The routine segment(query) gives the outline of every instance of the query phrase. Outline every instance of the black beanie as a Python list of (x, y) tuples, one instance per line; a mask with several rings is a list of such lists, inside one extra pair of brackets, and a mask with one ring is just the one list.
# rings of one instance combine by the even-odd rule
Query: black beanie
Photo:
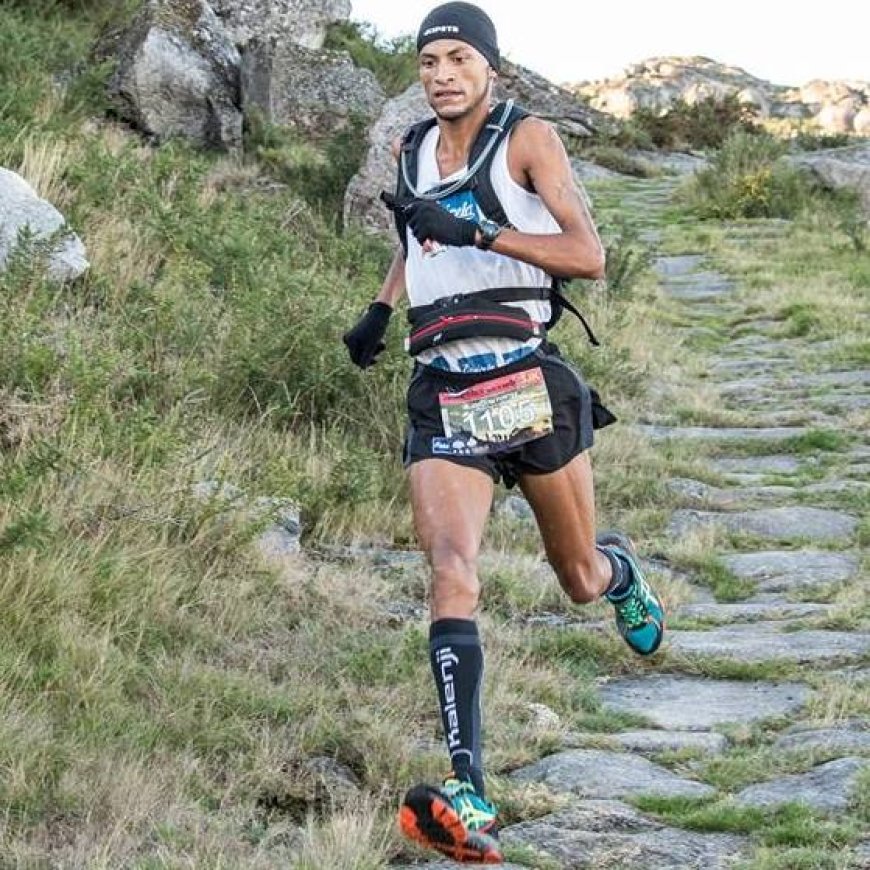
[(494, 70), (499, 70), (500, 57), (494, 24), (484, 11), (470, 3), (462, 2), (449, 2), (434, 9), (426, 16), (419, 29), (417, 39), (417, 50), (418, 54), (426, 44), (439, 39), (454, 39), (465, 42), (477, 49), (486, 59)]

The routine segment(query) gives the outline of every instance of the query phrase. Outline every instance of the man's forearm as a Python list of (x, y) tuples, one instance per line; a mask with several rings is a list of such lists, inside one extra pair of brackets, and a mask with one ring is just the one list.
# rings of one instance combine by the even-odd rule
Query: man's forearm
[(394, 256), (380, 291), (375, 301), (385, 303), (393, 309), (405, 293), (405, 261), (403, 251), (399, 248)]
[(498, 253), (515, 258), (539, 267), (556, 277), (598, 279), (604, 277), (604, 252), (596, 233), (585, 233), (579, 239), (567, 234), (537, 235), (504, 229), (489, 249)]

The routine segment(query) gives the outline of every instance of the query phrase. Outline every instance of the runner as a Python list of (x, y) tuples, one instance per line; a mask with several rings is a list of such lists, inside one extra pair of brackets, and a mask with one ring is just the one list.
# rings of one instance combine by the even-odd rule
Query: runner
[(416, 361), (407, 396), (409, 420), (404, 449), (416, 533), (431, 567), (430, 658), (452, 770), (441, 785), (417, 785), (406, 794), (398, 818), (404, 835), (462, 862), (501, 863), (494, 805), (486, 799), (481, 746), (482, 647), (475, 618), (480, 590), (476, 561), (496, 482), (519, 486), (532, 507), (549, 560), (565, 592), (578, 604), (605, 597), (614, 605), (617, 628), (632, 650), (648, 656), (660, 646), (664, 625), (663, 607), (643, 577), (629, 538), (616, 532), (596, 537), (592, 472), (589, 457), (594, 431), (615, 419), (545, 336), (563, 306), (570, 305), (559, 292), (561, 279), (604, 277), (602, 245), (576, 186), (564, 147), (551, 125), (508, 104), (491, 108), (491, 96), (500, 61), (496, 31), (490, 18), (472, 3), (452, 2), (435, 8), (423, 21), (417, 39), (420, 78), (436, 119), (414, 127), (393, 149), (400, 164), (396, 194), (384, 198), (395, 211), (401, 243), (376, 300), (344, 339), (353, 362), (364, 369), (376, 361), (394, 307), (407, 291), (411, 326), (409, 348)]

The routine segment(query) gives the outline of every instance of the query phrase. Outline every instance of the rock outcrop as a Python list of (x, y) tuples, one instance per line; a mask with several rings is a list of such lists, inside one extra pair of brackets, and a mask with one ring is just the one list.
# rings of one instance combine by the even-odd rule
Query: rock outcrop
[(330, 133), (341, 128), (352, 114), (373, 120), (385, 98), (372, 73), (355, 69), (347, 54), (321, 51), (329, 23), (346, 20), (351, 10), (349, 0), (330, 0), (322, 4), (309, 0), (272, 0), (268, 3), (233, 0), (148, 0), (128, 28), (107, 34), (95, 55), (117, 59), (117, 69), (109, 84), (110, 97), (119, 116), (157, 141), (178, 135), (203, 146), (231, 150), (241, 146), (244, 108), (256, 105), (270, 121), (281, 124), (291, 123), (307, 132)]
[[(386, 103), (380, 116), (369, 132), (369, 149), (361, 169), (351, 182), (345, 197), (344, 220), (358, 222), (371, 232), (388, 232), (392, 226), (392, 217), (377, 197), (382, 190), (392, 190), (395, 183), (396, 165), (390, 150), (391, 143), (412, 124), (432, 115), (420, 83), (415, 83), (404, 92)], [(552, 122), (565, 138), (582, 138), (611, 123), (607, 117), (590, 108), (564, 88), (559, 87), (533, 72), (517, 65), (505, 63), (499, 76), (494, 96), (498, 100), (512, 98), (531, 112)]]
[(824, 185), (831, 188), (845, 188), (857, 191), (864, 211), (870, 216), (870, 143), (865, 142), (851, 146), (807, 153), (786, 158), (792, 164), (803, 168), (810, 172)]
[(204, 146), (232, 149), (241, 144), (242, 116), (239, 106), (239, 53), (214, 11), (204, 0), (149, 0), (119, 41), (117, 69), (109, 84), (110, 96), (119, 116), (147, 134), (159, 139), (182, 136)]
[(84, 246), (79, 238), (73, 233), (65, 231), (66, 221), (59, 211), (50, 203), (40, 197), (26, 180), (16, 173), (0, 167), (0, 272), (18, 244), (21, 233), (27, 234), (32, 240), (46, 243), (47, 272), (52, 279), (60, 281), (73, 280), (81, 276), (89, 267)]
[(870, 133), (870, 81), (831, 82), (814, 80), (799, 88), (776, 85), (756, 77), (737, 67), (725, 65), (703, 57), (663, 57), (648, 59), (628, 67), (622, 76), (600, 81), (584, 82), (571, 86), (572, 91), (588, 100), (594, 108), (620, 118), (628, 118), (638, 109), (664, 110), (680, 98), (691, 105), (707, 98), (722, 99), (735, 94), (739, 101), (754, 106), (760, 118), (811, 122), (825, 133)]
[(241, 49), (257, 39), (276, 38), (283, 42), (290, 42), (309, 49), (316, 50), (322, 48), (329, 24), (347, 20), (351, 11), (350, 0), (247, 0), (210, 0), (211, 5), (234, 43)]
[(293, 127), (313, 136), (331, 135), (346, 127), (351, 118), (359, 118), (370, 124), (378, 116), (386, 97), (374, 74), (369, 70), (357, 68), (346, 53), (309, 49), (295, 44), (258, 41), (250, 44), (243, 55), (241, 81), (243, 113), (247, 114), (256, 107), (269, 122)]

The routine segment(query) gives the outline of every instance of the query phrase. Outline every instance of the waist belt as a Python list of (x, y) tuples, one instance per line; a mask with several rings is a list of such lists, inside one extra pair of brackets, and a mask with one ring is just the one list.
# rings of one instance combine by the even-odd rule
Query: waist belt
[(504, 304), (508, 302), (538, 300), (551, 302), (568, 310), (580, 320), (592, 344), (597, 346), (599, 343), (581, 312), (563, 295), (552, 287), (508, 287), (494, 288), (442, 297), (427, 305), (409, 308), (407, 317), (412, 329), (406, 341), (406, 350), (414, 356), (435, 346), (459, 339), (484, 336), (513, 338), (521, 341), (546, 337), (546, 325), (532, 320), (525, 310)]

